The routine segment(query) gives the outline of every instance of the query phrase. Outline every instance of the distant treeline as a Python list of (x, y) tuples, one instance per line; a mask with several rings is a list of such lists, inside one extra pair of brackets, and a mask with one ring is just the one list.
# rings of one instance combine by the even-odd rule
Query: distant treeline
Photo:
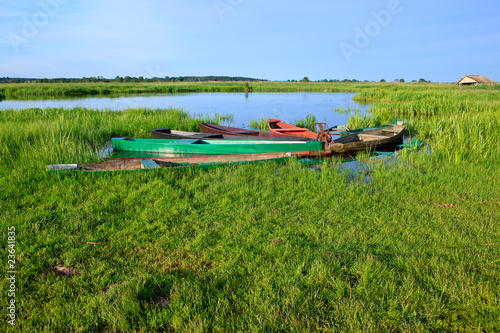
[[(101, 76), (96, 77), (70, 78), (54, 78), (50, 79), (44, 78), (20, 78), (0, 77), (0, 83), (113, 83), (115, 82), (120, 83), (124, 82), (128, 83), (157, 82), (165, 82), (169, 83), (178, 82), (265, 82), (269, 80), (241, 77), (219, 76), (189, 76), (169, 77), (167, 76), (163, 78), (156, 77), (150, 78), (124, 76), (126, 77), (117, 76), (113, 79), (108, 79)], [(305, 83), (310, 82), (333, 83), (349, 83), (372, 82), (377, 82), (366, 80), (362, 81), (354, 79), (345, 79), (341, 80), (337, 79), (327, 79), (312, 81), (309, 80), (307, 76), (299, 80), (287, 80), (287, 82), (298, 82)], [(422, 78), (411, 82), (430, 83), (432, 82)], [(395, 79), (394, 82), (404, 83), (405, 79)], [(378, 82), (386, 82), (386, 79), (382, 79)]]
[(244, 82), (267, 81), (259, 79), (242, 77), (216, 76), (191, 76), (169, 77), (167, 76), (163, 78), (156, 77), (150, 78), (124, 76), (126, 77), (117, 76), (113, 79), (108, 79), (101, 76), (96, 77), (70, 78), (54, 78), (50, 79), (44, 78), (43, 79), (37, 78), (14, 78), (4, 77), (0, 78), (0, 83), (81, 83), (90, 82), (94, 83), (99, 82), (173, 82), (208, 82), (212, 81), (233, 82)]

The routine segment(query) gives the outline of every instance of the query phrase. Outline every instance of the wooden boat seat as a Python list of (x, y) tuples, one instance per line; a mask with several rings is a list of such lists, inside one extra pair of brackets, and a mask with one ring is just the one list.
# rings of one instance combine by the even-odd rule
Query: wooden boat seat
[(365, 134), (362, 133), (358, 134), (358, 136), (363, 137), (369, 137), (373, 138), (384, 139), (388, 138), (387, 136), (375, 135), (369, 134)]
[(399, 130), (393, 130), (387, 129), (383, 129), (382, 132), (398, 133), (401, 131)]
[(274, 131), (281, 132), (303, 132), (308, 130), (306, 129), (299, 128), (297, 129), (274, 129)]

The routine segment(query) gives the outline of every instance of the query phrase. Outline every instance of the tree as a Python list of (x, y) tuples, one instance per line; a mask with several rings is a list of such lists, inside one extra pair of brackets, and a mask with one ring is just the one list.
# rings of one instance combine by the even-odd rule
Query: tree
[(380, 82), (386, 82), (386, 80), (385, 79), (381, 79)]
[(399, 79), (399, 82), (404, 83), (406, 81), (403, 79)]
[(311, 81), (307, 78), (309, 77), (304, 77), (303, 79), (298, 82), (309, 82)]

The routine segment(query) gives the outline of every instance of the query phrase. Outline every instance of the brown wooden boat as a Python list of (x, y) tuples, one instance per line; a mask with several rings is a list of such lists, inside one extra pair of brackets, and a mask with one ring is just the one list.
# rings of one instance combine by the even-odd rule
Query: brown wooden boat
[[(242, 140), (249, 141), (247, 140), (262, 141), (275, 141), (278, 139), (273, 136), (268, 137), (266, 136), (244, 135), (238, 135), (222, 134), (210, 133), (192, 132), (172, 130), (163, 128), (158, 129), (151, 129), (150, 132), (152, 138), (159, 139), (195, 139), (212, 140), (216, 139), (221, 140)], [(294, 138), (294, 141), (303, 141), (299, 138)], [(280, 136), (280, 141), (292, 141), (287, 139), (283, 140)]]
[(208, 133), (228, 135), (234, 135), (247, 137), (248, 136), (252, 137), (252, 140), (264, 140), (289, 141), (310, 141), (313, 139), (306, 137), (299, 137), (291, 135), (282, 134), (276, 133), (270, 133), (252, 130), (211, 124), (205, 123), (200, 123), (199, 125), (201, 129), (204, 133)]
[(301, 128), (293, 125), (282, 122), (276, 119), (269, 119), (268, 121), (269, 133), (282, 134), (291, 135), (293, 136), (309, 138), (313, 140), (316, 140), (318, 136), (317, 134), (305, 128)]
[(326, 149), (336, 153), (344, 154), (364, 150), (372, 150), (397, 144), (401, 142), (406, 127), (402, 125), (385, 125), (380, 127), (348, 135), (334, 140), (327, 145)]
[(223, 139), (223, 135), (221, 134), (204, 133), (198, 132), (179, 131), (163, 128), (157, 129), (151, 129), (150, 132), (152, 138), (159, 139)]
[(241, 164), (253, 162), (268, 161), (280, 161), (292, 156), (302, 157), (307, 156), (306, 152), (302, 152), (297, 155), (292, 153), (274, 153), (252, 154), (224, 155), (196, 156), (163, 157), (143, 158), (125, 158), (108, 160), (98, 163), (72, 164), (58, 164), (46, 165), (46, 171), (67, 170), (96, 171), (110, 171), (129, 170), (152, 169), (167, 167), (208, 167), (217, 165), (234, 164)]

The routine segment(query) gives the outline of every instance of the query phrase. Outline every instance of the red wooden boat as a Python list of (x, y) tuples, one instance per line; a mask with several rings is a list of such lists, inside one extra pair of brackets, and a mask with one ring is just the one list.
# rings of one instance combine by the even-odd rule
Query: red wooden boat
[(276, 119), (268, 119), (269, 132), (271, 133), (289, 135), (293, 136), (309, 138), (315, 141), (318, 137), (317, 134), (305, 128), (302, 128), (282, 122)]
[(224, 126), (205, 123), (198, 123), (203, 133), (208, 133), (228, 135), (235, 135), (245, 137), (252, 137), (256, 140), (265, 140), (288, 141), (310, 141), (314, 139), (309, 137), (299, 137), (297, 136), (278, 133), (270, 133), (252, 130)]

